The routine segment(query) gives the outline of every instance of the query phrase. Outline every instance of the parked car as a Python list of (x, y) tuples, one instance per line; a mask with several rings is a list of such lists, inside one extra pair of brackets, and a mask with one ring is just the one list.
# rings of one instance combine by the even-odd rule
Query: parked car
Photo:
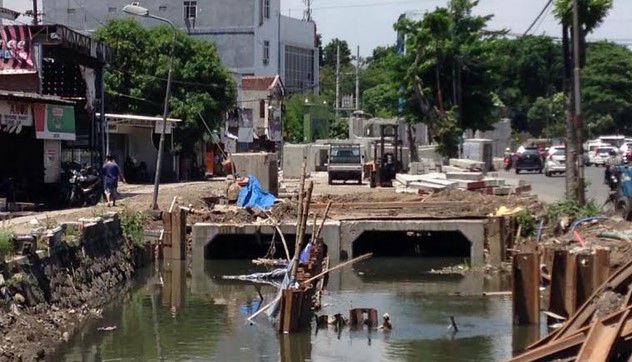
[(609, 146), (611, 147), (602, 147), (596, 148), (593, 152), (591, 156), (591, 160), (590, 162), (596, 166), (600, 165), (605, 166), (610, 158), (615, 158), (618, 154), (617, 148)]
[(549, 156), (545, 159), (544, 172), (545, 176), (550, 177), (554, 174), (563, 174), (566, 170), (566, 159), (565, 148), (558, 147), (549, 152)]
[(524, 151), (517, 155), (515, 162), (515, 171), (517, 175), (522, 171), (537, 171), (542, 174), (543, 168), (543, 161), (538, 148), (536, 147), (526, 147)]
[(590, 166), (596, 164), (594, 163), (595, 151), (596, 149), (604, 147), (612, 147), (608, 144), (606, 144), (598, 141), (596, 142), (589, 142), (585, 148), (585, 157), (584, 161), (586, 166)]

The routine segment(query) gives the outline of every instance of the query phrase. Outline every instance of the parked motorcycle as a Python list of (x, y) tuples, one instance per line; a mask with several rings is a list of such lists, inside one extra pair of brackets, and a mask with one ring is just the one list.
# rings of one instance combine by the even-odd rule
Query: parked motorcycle
[(100, 200), (104, 192), (102, 180), (98, 172), (89, 169), (72, 170), (68, 181), (70, 185), (70, 190), (68, 198), (68, 203), (70, 207), (79, 207), (87, 205), (92, 206), (97, 204)]

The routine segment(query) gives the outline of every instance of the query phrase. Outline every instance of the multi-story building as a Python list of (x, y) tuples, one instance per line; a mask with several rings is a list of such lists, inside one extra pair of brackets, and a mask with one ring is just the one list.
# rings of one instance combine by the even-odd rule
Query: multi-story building
[[(316, 25), (311, 21), (305, 21), (281, 15), (281, 0), (143, 0), (138, 4), (149, 9), (150, 13), (170, 20), (179, 28), (193, 36), (212, 40), (216, 44), (222, 63), (237, 75), (280, 76), (286, 89), (290, 92), (310, 90), (317, 90), (319, 77), (318, 50), (316, 43)], [(43, 2), (45, 19), (49, 23), (63, 24), (78, 30), (90, 32), (101, 26), (110, 19), (128, 16), (121, 10), (131, 0), (47, 0)], [(148, 25), (156, 25), (157, 21), (150, 19), (142, 19)]]

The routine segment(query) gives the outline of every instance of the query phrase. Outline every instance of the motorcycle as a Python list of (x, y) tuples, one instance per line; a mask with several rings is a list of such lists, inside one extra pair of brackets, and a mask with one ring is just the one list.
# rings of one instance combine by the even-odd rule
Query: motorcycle
[(70, 207), (79, 207), (87, 205), (92, 206), (97, 205), (102, 196), (104, 191), (101, 177), (97, 172), (90, 169), (82, 169), (79, 171), (73, 169), (68, 180), (70, 186), (70, 190), (68, 198), (68, 203)]

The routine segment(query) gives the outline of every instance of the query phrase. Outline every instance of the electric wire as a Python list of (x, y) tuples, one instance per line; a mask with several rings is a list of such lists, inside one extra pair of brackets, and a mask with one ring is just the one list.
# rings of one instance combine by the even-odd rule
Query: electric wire
[(527, 29), (523, 34), (523, 36), (526, 36), (536, 24), (540, 19), (543, 15), (549, 8), (552, 5), (553, 1), (554, 0), (548, 0), (548, 1), (544, 7), (540, 12), (538, 15)]

